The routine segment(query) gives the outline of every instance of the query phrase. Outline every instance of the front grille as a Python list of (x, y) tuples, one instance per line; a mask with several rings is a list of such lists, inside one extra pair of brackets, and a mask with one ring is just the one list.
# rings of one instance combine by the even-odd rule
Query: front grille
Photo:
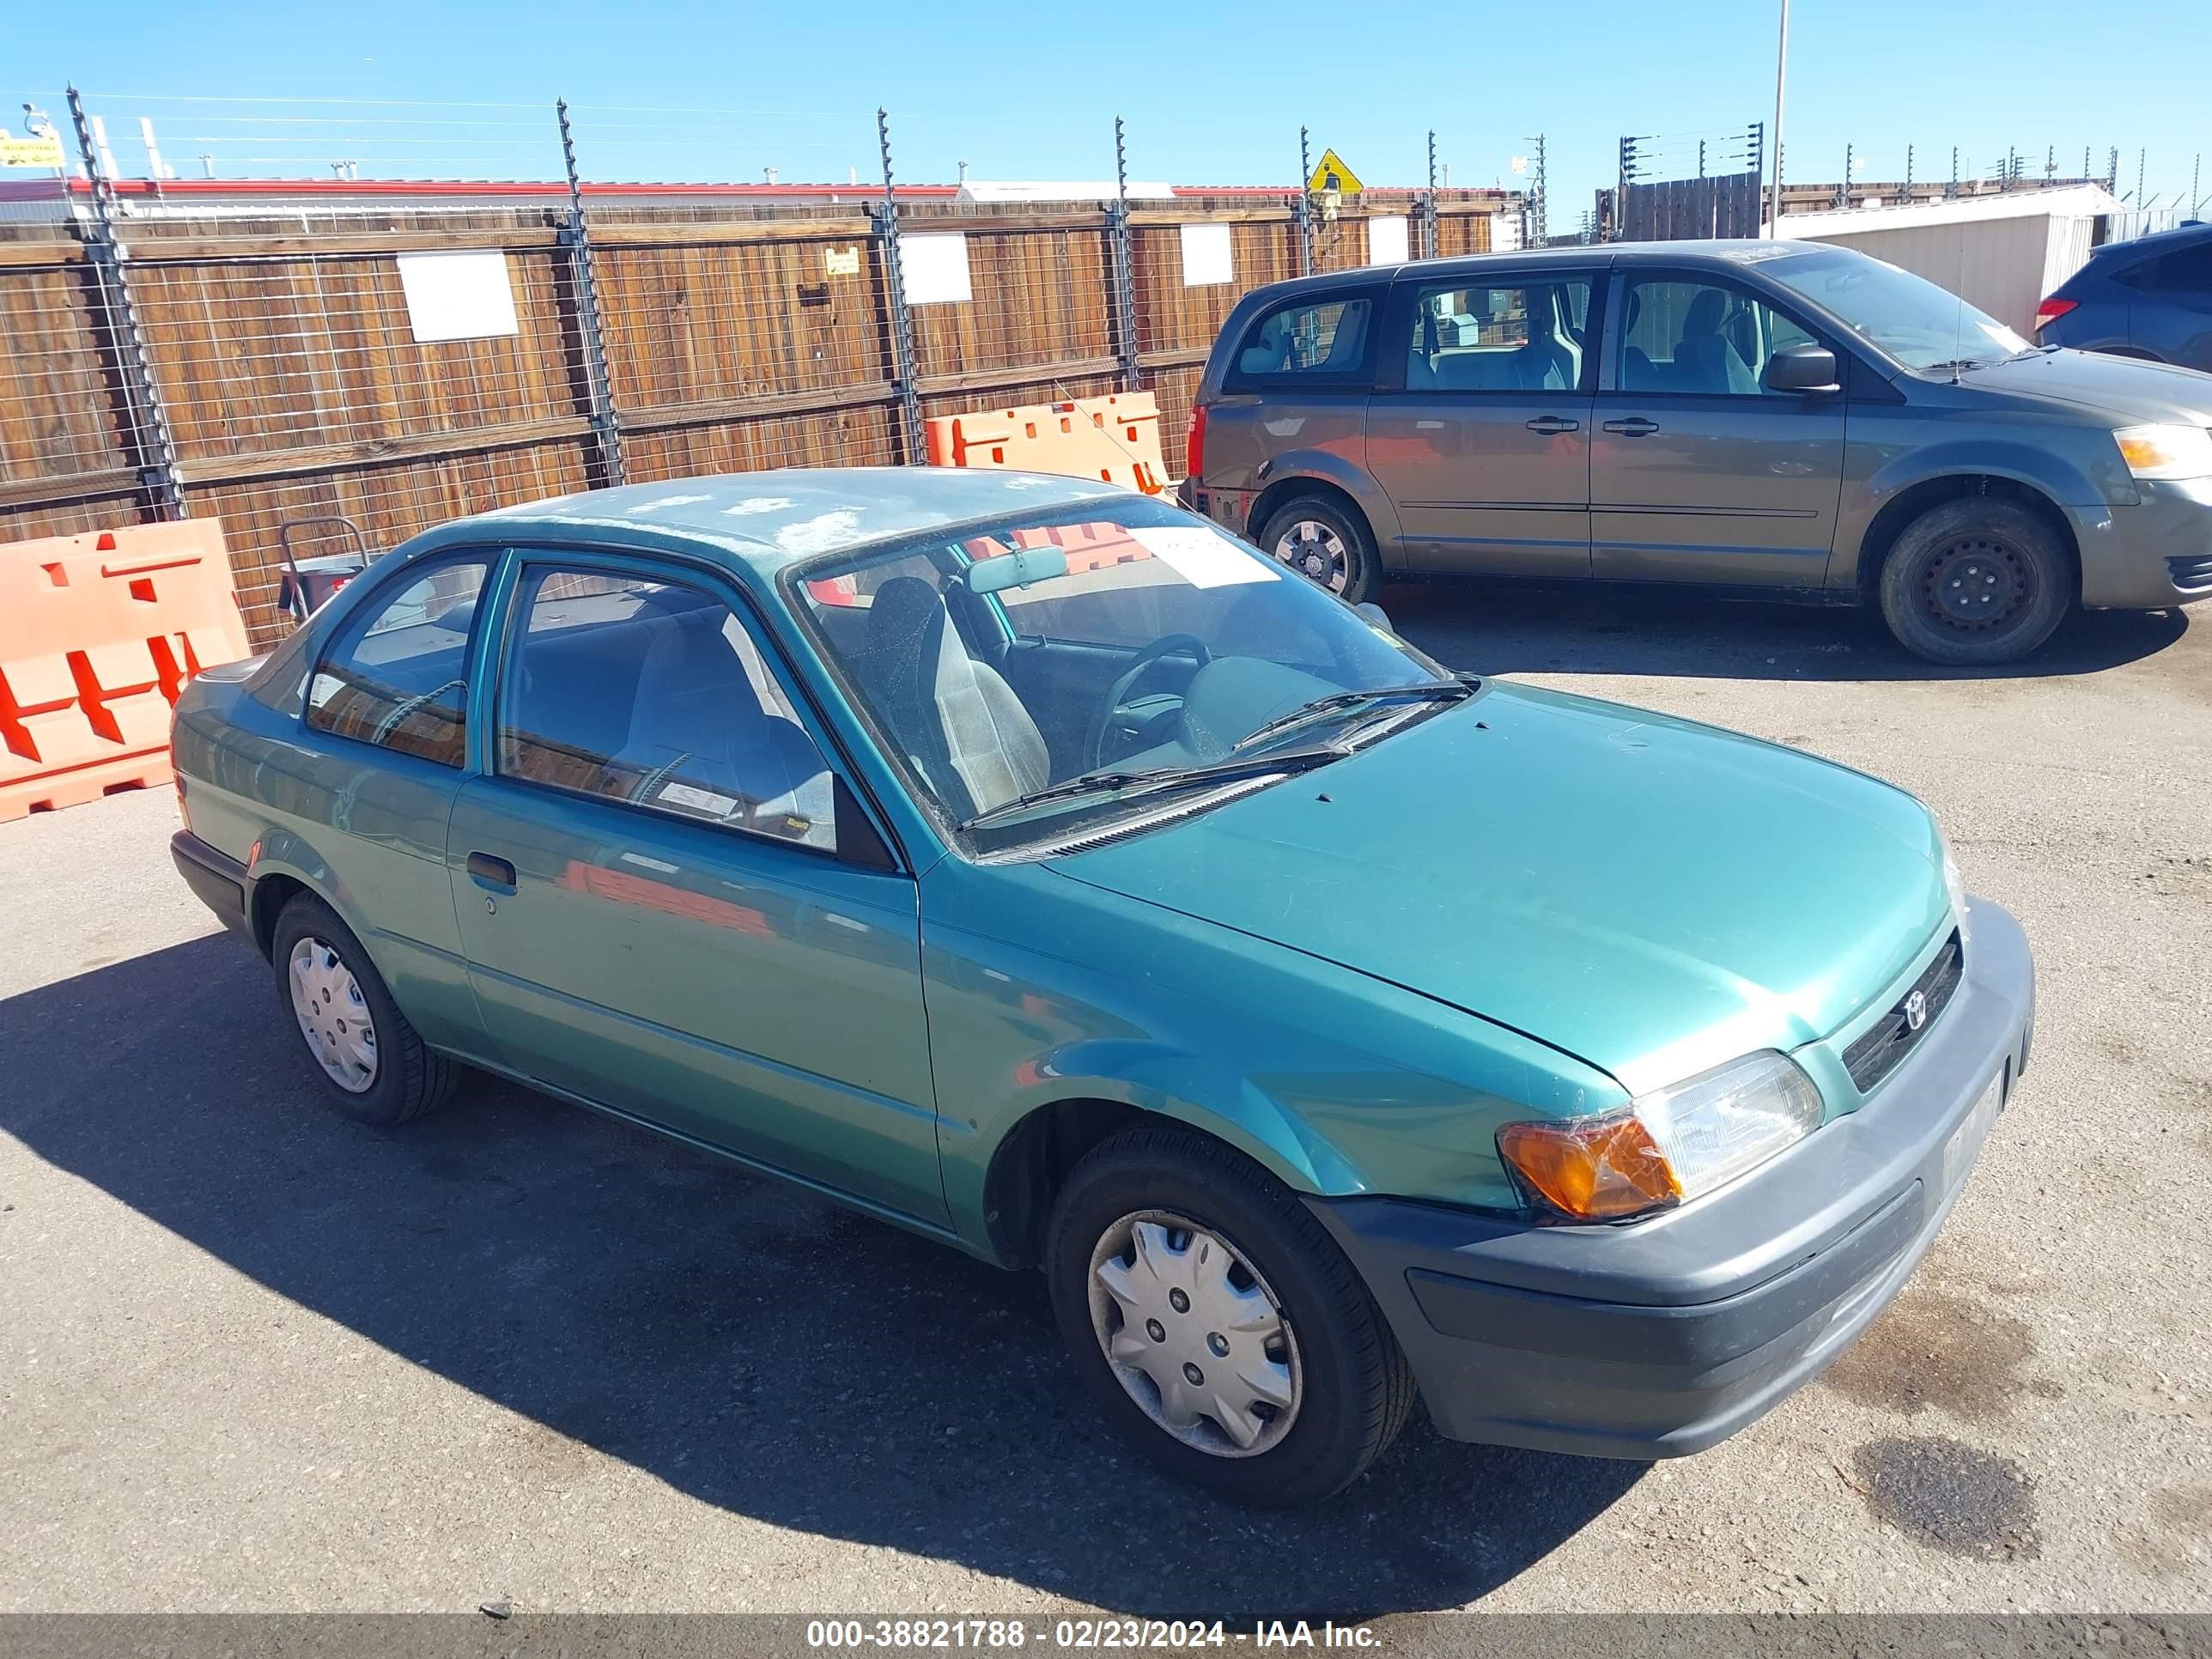
[(2212, 552), (2204, 555), (2170, 558), (2166, 560), (2173, 586), (2185, 592), (2200, 591), (2212, 592)]
[[(1960, 936), (1954, 931), (1913, 985), (1887, 1013), (1846, 1048), (1843, 1061), (1854, 1084), (1862, 1094), (1870, 1091), (1907, 1055), (1934, 1024), (1954, 996), (1962, 975), (1962, 954)], [(1916, 1029), (1906, 1011), (1917, 995), (1923, 1017)]]

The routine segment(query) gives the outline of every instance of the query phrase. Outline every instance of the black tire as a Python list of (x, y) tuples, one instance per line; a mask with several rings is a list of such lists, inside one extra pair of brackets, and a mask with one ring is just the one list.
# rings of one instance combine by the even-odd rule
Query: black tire
[[(2019, 660), (2044, 643), (2071, 608), (2077, 588), (2072, 559), (2060, 535), (2041, 516), (2014, 501), (1973, 495), (1939, 504), (1907, 524), (1885, 557), (1879, 578), (1879, 602), (1889, 629), (1907, 649), (1929, 661), (1954, 665), (1993, 665)], [(1977, 614), (1977, 594), (1987, 612)]]
[[(344, 1115), (361, 1122), (387, 1127), (405, 1123), (443, 1103), (454, 1089), (456, 1064), (428, 1048), (394, 1003), (386, 985), (356, 936), (325, 902), (305, 893), (295, 896), (280, 913), (273, 933), (271, 955), (282, 1013), (287, 1027), (299, 1032), (313, 1072), (331, 1104)], [(357, 1091), (342, 1085), (325, 1067), (307, 1036), (294, 1003), (292, 957), (303, 941), (319, 941), (352, 977), (370, 1017), (377, 1054), (374, 1079)]]
[[(1076, 1367), (1111, 1425), (1137, 1448), (1175, 1475), (1242, 1504), (1287, 1508), (1321, 1500), (1341, 1490), (1364, 1474), (1402, 1428), (1416, 1393), (1407, 1362), (1358, 1273), (1319, 1223), (1291, 1193), (1236, 1151), (1179, 1126), (1164, 1122), (1126, 1128), (1099, 1144), (1076, 1165), (1058, 1194), (1046, 1231), (1045, 1267), (1054, 1314)], [(1255, 1270), (1295, 1340), (1299, 1395), (1276, 1443), (1243, 1456), (1209, 1452), (1170, 1433), (1124, 1386), (1106, 1356), (1091, 1310), (1091, 1256), (1118, 1224), (1143, 1211), (1170, 1212), (1218, 1237)]]
[[(1270, 514), (1257, 542), (1263, 551), (1316, 584), (1335, 592), (1349, 605), (1371, 601), (1381, 584), (1379, 563), (1370, 532), (1362, 515), (1328, 496), (1305, 494), (1289, 500)], [(1306, 523), (1325, 527), (1343, 550), (1340, 558), (1322, 541), (1310, 557), (1328, 560), (1331, 568), (1316, 571), (1284, 544), (1295, 528)], [(1340, 568), (1345, 580), (1340, 589), (1334, 586), (1335, 571)]]

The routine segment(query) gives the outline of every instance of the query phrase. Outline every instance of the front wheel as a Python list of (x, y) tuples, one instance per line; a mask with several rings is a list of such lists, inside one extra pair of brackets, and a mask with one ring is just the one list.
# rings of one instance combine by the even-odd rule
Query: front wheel
[(1304, 495), (1291, 500), (1271, 514), (1260, 535), (1259, 546), (1280, 563), (1354, 605), (1372, 599), (1380, 584), (1378, 562), (1368, 528), (1358, 514), (1322, 495)]
[(1389, 1329), (1351, 1264), (1297, 1198), (1238, 1153), (1176, 1125), (1126, 1129), (1098, 1145), (1073, 1170), (1056, 1200), (1048, 1230), (1046, 1268), (1055, 1317), (1080, 1375), (1109, 1421), (1133, 1444), (1177, 1476), (1247, 1504), (1290, 1507), (1338, 1492), (1365, 1471), (1404, 1425), (1414, 1395), (1411, 1372)]
[(2071, 562), (2059, 536), (2041, 517), (2014, 501), (1977, 495), (1942, 503), (1912, 520), (1899, 535), (1881, 567), (1879, 587), (1880, 607), (1893, 633), (1910, 651), (1930, 661), (1954, 665), (1992, 665), (2018, 660), (2042, 644), (2062, 621), (2074, 598)]

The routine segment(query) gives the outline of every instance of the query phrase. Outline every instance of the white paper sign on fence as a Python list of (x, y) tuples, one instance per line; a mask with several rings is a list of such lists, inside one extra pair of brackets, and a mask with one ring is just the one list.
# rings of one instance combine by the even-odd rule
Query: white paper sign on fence
[(1369, 245), (1368, 264), (1372, 265), (1399, 264), (1409, 260), (1408, 222), (1404, 216), (1371, 217), (1367, 221)]
[(499, 251), (404, 253), (396, 258), (415, 342), (424, 343), (519, 335), (519, 325), (506, 256)]
[(1229, 283), (1234, 280), (1231, 227), (1226, 225), (1185, 224), (1180, 228), (1183, 284), (1188, 287)]
[(966, 238), (963, 234), (902, 234), (899, 235), (900, 264), (906, 301), (910, 305), (970, 301), (973, 296)]

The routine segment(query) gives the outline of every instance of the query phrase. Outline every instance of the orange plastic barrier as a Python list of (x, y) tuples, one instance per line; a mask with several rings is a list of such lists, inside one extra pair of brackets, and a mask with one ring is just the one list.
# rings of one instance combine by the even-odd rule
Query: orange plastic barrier
[(168, 736), (171, 709), (185, 683), (201, 668), (250, 654), (219, 520), (204, 519), (0, 545), (0, 822), (169, 781)]
[(1117, 482), (1152, 495), (1167, 489), (1156, 397), (1151, 392), (1134, 392), (930, 418), (926, 423), (928, 459), (933, 465), (1038, 471)]

